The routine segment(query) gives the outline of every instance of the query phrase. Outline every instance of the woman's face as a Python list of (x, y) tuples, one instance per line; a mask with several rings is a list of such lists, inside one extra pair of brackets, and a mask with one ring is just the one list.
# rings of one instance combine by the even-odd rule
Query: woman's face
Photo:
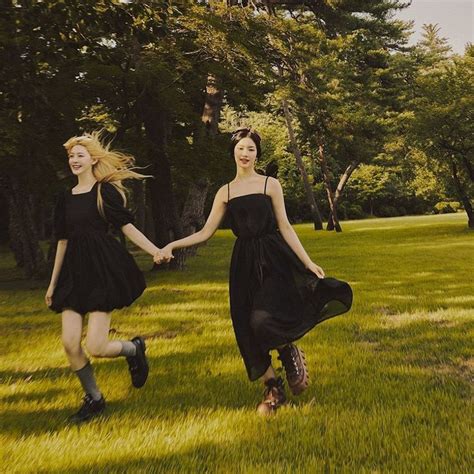
[(237, 167), (246, 168), (250, 168), (254, 167), (257, 156), (257, 148), (255, 143), (252, 139), (248, 137), (244, 137), (237, 143), (234, 149), (234, 156)]
[(68, 156), (70, 168), (73, 174), (77, 176), (80, 175), (89, 170), (91, 170), (96, 161), (92, 159), (88, 151), (84, 146), (80, 145), (76, 145), (70, 149)]

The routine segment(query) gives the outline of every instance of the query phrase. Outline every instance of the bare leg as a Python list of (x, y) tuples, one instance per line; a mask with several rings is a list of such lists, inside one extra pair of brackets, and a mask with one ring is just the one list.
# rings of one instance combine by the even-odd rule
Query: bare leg
[(276, 378), (276, 374), (271, 364), (270, 364), (268, 368), (261, 378), (264, 383), (268, 380), (273, 378), (274, 379)]
[(109, 341), (109, 333), (111, 318), (111, 313), (100, 312), (96, 311), (89, 314), (89, 319), (86, 340), (86, 347), (91, 356), (97, 357), (112, 358), (118, 357), (121, 353), (122, 349), (122, 343), (119, 341)]
[(62, 342), (72, 370), (78, 378), (86, 394), (92, 397), (92, 399), (97, 401), (101, 399), (102, 395), (96, 383), (92, 368), (81, 346), (83, 320), (82, 316), (78, 313), (72, 310), (66, 310), (62, 312)]
[(94, 357), (109, 358), (115, 358), (121, 356), (126, 357), (128, 364), (133, 386), (140, 389), (145, 383), (147, 379), (149, 371), (149, 367), (145, 353), (146, 347), (145, 342), (142, 338), (138, 336), (129, 341), (125, 341), (109, 340), (109, 333), (111, 318), (110, 313), (100, 312), (97, 311), (90, 313), (86, 341), (86, 346), (89, 353)]
[(72, 370), (76, 371), (84, 367), (89, 362), (83, 350), (81, 345), (83, 318), (80, 314), (72, 310), (66, 310), (62, 312), (62, 342)]
[(263, 400), (257, 407), (257, 413), (265, 416), (270, 415), (276, 412), (278, 408), (286, 403), (286, 396), (283, 384), (283, 380), (279, 377), (277, 378), (274, 370), (271, 364), (261, 378), (265, 387)]

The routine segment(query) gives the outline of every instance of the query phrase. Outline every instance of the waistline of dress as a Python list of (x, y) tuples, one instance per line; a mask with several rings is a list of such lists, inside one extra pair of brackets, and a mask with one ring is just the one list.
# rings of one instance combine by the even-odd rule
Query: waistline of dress
[(237, 240), (242, 241), (257, 241), (273, 237), (280, 235), (279, 231), (277, 229), (276, 231), (267, 233), (261, 235), (253, 236), (237, 236)]
[(101, 237), (110, 235), (109, 231), (105, 229), (94, 229), (88, 228), (84, 229), (80, 228), (79, 229), (75, 229), (69, 232), (68, 234), (69, 238), (79, 237), (86, 236), (99, 236)]

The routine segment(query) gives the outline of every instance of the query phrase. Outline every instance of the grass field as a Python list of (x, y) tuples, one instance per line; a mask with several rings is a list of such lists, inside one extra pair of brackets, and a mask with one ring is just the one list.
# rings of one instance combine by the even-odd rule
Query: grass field
[[(311, 231), (310, 224), (295, 227), (309, 254), (328, 274), (351, 282), (355, 297), (352, 312), (321, 324), (300, 341), (307, 355), (313, 385), (270, 420), (256, 417), (254, 409), (262, 394), (261, 384), (248, 382), (234, 339), (228, 309), (227, 276), (233, 239), (230, 231), (221, 231), (191, 260), (185, 272), (146, 272), (148, 288), (144, 296), (129, 309), (113, 313), (114, 338), (128, 338), (141, 333), (147, 337), (151, 370), (150, 380), (141, 391), (131, 388), (124, 359), (95, 360), (96, 376), (108, 402), (107, 416), (80, 427), (69, 426), (65, 420), (79, 405), (81, 394), (78, 382), (69, 371), (60, 341), (60, 318), (45, 308), (43, 299), (46, 283), (22, 281), (6, 248), (0, 253), (0, 279), (1, 471), (6, 472), (97, 472), (388, 473), (472, 473), (472, 385), (474, 378), (473, 334), (474, 330), (474, 234), (467, 230), (465, 214), (347, 221), (342, 234)], [(136, 255), (144, 270), (150, 267), (147, 257)]]

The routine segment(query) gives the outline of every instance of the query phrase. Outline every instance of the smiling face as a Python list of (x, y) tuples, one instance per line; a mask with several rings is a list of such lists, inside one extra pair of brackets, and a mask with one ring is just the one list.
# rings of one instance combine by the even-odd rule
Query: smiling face
[(257, 156), (257, 148), (255, 143), (252, 139), (248, 137), (244, 137), (235, 145), (234, 150), (234, 157), (237, 167), (246, 168), (250, 168), (254, 167)]
[(92, 167), (97, 161), (92, 159), (90, 154), (87, 149), (87, 148), (81, 145), (76, 145), (71, 148), (68, 155), (69, 161), (69, 165), (71, 170), (74, 175), (79, 176), (85, 172), (92, 171)]

